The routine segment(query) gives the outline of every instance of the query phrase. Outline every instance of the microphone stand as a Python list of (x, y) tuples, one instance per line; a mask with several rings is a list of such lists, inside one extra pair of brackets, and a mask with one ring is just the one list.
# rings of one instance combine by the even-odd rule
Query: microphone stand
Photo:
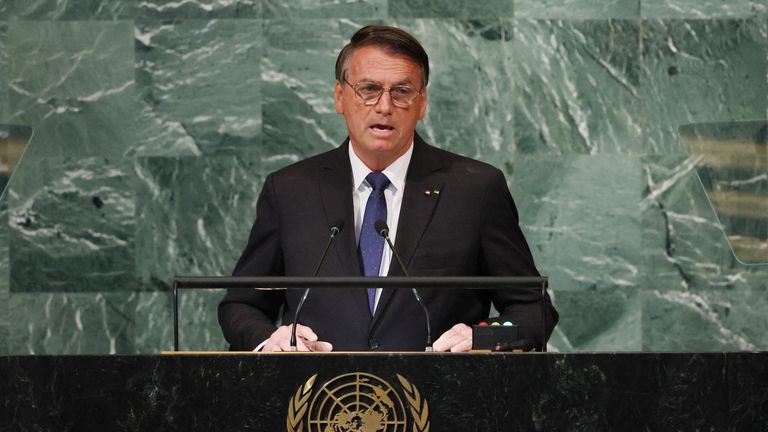
[[(290, 345), (289, 349), (292, 353), (297, 351), (297, 343), (296, 334), (299, 317), (301, 311), (304, 303), (306, 300), (310, 291), (310, 288), (306, 288), (298, 304), (291, 331)], [(331, 245), (333, 241), (340, 231), (341, 224), (336, 225), (331, 227), (330, 232), (330, 236), (322, 255), (313, 273), (313, 277), (317, 276)]]
[[(389, 236), (389, 229), (387, 225), (383, 220), (380, 220), (375, 223), (376, 231), (384, 238), (388, 245), (405, 276), (410, 277), (404, 265), (392, 243)], [(426, 320), (427, 339), (426, 343), (425, 352), (432, 352), (433, 350), (431, 338), (431, 328), (428, 310), (427, 309), (423, 301), (416, 288), (411, 288), (415, 298), (423, 310)]]

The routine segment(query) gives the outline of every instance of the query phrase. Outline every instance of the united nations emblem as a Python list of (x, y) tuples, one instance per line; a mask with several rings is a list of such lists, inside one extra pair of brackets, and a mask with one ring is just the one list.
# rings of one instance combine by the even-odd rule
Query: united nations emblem
[[(337, 376), (313, 391), (317, 374), (310, 377), (304, 385), (299, 388), (289, 402), (287, 420), (287, 432), (407, 432), (409, 423), (411, 432), (429, 432), (428, 407), (427, 399), (421, 397), (417, 388), (404, 377), (396, 373), (400, 392), (386, 381), (375, 375), (362, 372), (355, 372)], [(407, 410), (400, 397), (401, 392), (407, 402)]]

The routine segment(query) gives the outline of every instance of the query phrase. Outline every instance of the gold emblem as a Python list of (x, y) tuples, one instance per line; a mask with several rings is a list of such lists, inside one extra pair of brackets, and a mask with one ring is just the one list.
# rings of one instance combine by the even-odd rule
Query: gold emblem
[(299, 387), (289, 403), (286, 423), (288, 432), (408, 432), (409, 422), (412, 432), (429, 432), (428, 405), (427, 400), (421, 396), (417, 388), (404, 377), (396, 373), (400, 386), (400, 390), (407, 402), (407, 411), (400, 397), (400, 393), (384, 379), (372, 374), (361, 372), (355, 372), (336, 376), (325, 383), (316, 391), (312, 391), (318, 374), (311, 376), (303, 386)]

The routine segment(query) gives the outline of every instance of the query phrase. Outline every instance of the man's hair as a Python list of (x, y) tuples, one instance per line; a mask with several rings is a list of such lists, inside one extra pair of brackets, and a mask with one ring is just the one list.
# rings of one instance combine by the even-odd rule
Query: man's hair
[(362, 47), (373, 46), (381, 48), (393, 55), (403, 55), (414, 61), (421, 69), (422, 80), (421, 84), (423, 89), (427, 85), (429, 76), (429, 61), (427, 53), (417, 39), (407, 32), (395, 27), (380, 25), (369, 25), (358, 30), (352, 37), (350, 41), (340, 52), (336, 62), (335, 69), (336, 80), (343, 84), (345, 80), (351, 57), (355, 50)]

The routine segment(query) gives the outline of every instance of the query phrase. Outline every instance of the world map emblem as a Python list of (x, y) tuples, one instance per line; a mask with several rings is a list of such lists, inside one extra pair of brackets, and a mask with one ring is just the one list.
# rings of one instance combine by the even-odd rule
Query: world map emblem
[(395, 387), (382, 378), (366, 372), (354, 372), (337, 376), (315, 388), (317, 374), (310, 377), (296, 392), (289, 402), (286, 424), (288, 432), (429, 432), (429, 409), (427, 399), (422, 397), (417, 387), (402, 375), (396, 374), (397, 380)]

